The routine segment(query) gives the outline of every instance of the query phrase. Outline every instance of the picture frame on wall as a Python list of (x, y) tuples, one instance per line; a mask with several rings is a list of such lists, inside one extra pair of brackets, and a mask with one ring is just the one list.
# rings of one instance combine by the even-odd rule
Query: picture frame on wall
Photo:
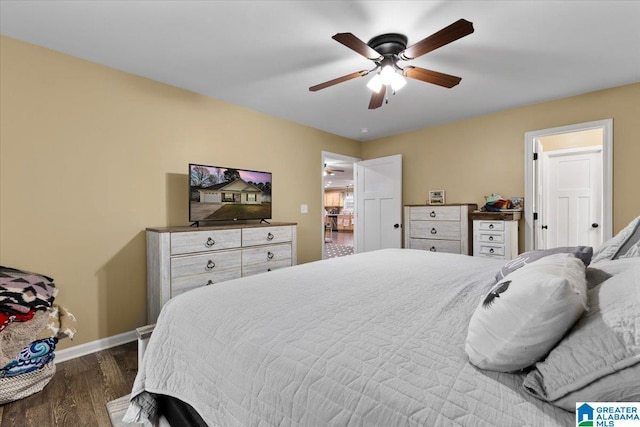
[(431, 205), (444, 205), (445, 203), (445, 191), (443, 190), (430, 190), (429, 193), (428, 204)]

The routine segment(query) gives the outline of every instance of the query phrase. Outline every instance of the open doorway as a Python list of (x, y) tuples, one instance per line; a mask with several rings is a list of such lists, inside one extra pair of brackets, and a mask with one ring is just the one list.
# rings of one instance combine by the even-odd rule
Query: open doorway
[(322, 258), (324, 259), (354, 254), (354, 231), (355, 227), (354, 220), (355, 209), (354, 186), (354, 163), (360, 160), (358, 158), (322, 151), (322, 225), (323, 239)]
[(596, 247), (611, 236), (612, 230), (612, 120), (609, 119), (525, 133), (525, 250), (544, 249), (554, 247), (584, 245)]

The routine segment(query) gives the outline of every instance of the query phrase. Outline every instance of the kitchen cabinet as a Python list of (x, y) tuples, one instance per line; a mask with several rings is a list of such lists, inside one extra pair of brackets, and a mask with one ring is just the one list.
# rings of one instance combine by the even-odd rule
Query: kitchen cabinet
[(337, 218), (338, 227), (338, 231), (353, 231), (353, 215), (338, 215)]
[(343, 193), (338, 191), (331, 191), (329, 192), (325, 192), (325, 207), (342, 207), (343, 205)]

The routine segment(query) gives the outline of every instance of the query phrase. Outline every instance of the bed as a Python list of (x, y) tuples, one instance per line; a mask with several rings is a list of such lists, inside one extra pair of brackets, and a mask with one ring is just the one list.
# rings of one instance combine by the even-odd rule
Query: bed
[(575, 426), (575, 414), (536, 398), (522, 386), (528, 371), (506, 373), (480, 369), (470, 363), (465, 348), (470, 319), (484, 296), (496, 285), (496, 275), (505, 261), (408, 249), (387, 249), (315, 262), (204, 287), (173, 298), (163, 307), (138, 371), (125, 421), (156, 421), (166, 399), (187, 404), (207, 426), (473, 426)]

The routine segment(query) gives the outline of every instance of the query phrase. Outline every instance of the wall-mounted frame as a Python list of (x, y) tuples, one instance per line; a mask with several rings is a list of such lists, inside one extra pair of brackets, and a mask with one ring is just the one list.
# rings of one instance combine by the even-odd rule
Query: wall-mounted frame
[(429, 193), (428, 204), (431, 205), (444, 205), (445, 203), (445, 191), (443, 190), (430, 190)]

